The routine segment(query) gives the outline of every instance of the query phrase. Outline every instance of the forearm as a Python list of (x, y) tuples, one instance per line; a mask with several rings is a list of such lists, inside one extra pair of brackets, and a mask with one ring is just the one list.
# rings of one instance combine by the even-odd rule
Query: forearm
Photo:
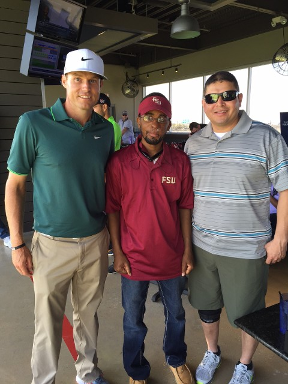
[(180, 222), (182, 234), (184, 242), (184, 251), (182, 259), (182, 276), (188, 275), (191, 271), (193, 268), (193, 264), (192, 241), (192, 235), (191, 230), (192, 232), (191, 223), (191, 210), (189, 209), (179, 209)]
[(117, 252), (122, 252), (121, 244), (120, 229), (120, 215), (118, 210), (117, 212), (111, 213), (108, 214), (108, 226), (110, 234), (111, 241), (113, 246), (113, 253), (117, 255)]
[(115, 271), (121, 274), (127, 274), (131, 277), (131, 270), (129, 262), (127, 258), (124, 254), (121, 247), (120, 224), (120, 216), (119, 212), (115, 212), (108, 215), (108, 225), (110, 233), (114, 256), (114, 267)]
[(129, 129), (125, 127), (124, 129), (123, 127), (122, 133), (122, 137)]
[(179, 209), (180, 222), (182, 234), (184, 242), (185, 250), (189, 250), (189, 252), (192, 248), (192, 236), (191, 217), (191, 210), (189, 209)]
[(278, 262), (285, 258), (287, 252), (288, 232), (288, 189), (279, 193), (279, 196), (277, 210), (277, 223), (275, 233), (273, 240), (267, 243), (265, 247), (267, 253), (266, 264), (272, 264)]
[(286, 243), (287, 245), (288, 239), (288, 190), (286, 190), (279, 193), (279, 198), (277, 206), (277, 223), (274, 238), (282, 243)]
[(5, 197), (5, 203), (6, 215), (9, 227), (11, 242), (12, 246), (18, 246), (24, 242), (23, 237), (23, 224), (24, 210), (25, 194), (25, 190), (26, 176), (21, 176), (10, 173), (6, 184)]
[(277, 208), (278, 202), (278, 201), (274, 196), (270, 195), (270, 203), (276, 208)]

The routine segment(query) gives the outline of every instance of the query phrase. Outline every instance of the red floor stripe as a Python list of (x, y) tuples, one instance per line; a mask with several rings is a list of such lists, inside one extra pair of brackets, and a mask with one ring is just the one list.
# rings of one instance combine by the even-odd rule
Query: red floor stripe
[[(73, 328), (66, 316), (65, 314), (63, 320), (62, 337), (70, 353), (74, 360), (75, 362), (78, 356), (75, 347), (73, 336)], [(33, 283), (33, 277), (31, 276), (30, 278)]]
[(75, 347), (73, 336), (73, 328), (66, 316), (65, 314), (64, 317), (63, 322), (62, 337), (64, 341), (74, 360), (75, 362), (78, 356)]

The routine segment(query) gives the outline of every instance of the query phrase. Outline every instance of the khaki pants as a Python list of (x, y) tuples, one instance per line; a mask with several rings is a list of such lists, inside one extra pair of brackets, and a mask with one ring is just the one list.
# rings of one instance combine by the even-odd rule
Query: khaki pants
[(107, 254), (109, 242), (109, 235), (106, 228), (98, 234), (84, 238), (58, 238), (45, 235), (35, 232), (32, 242), (32, 251), (34, 270), (35, 314), (35, 331), (31, 363), (33, 377), (32, 384), (54, 384), (62, 339), (62, 326), (68, 290), (71, 282), (71, 297), (73, 308), (73, 332), (75, 345), (78, 356), (75, 364), (78, 376), (86, 382), (91, 382), (99, 376), (100, 371), (97, 367), (97, 352), (96, 348), (98, 331), (98, 325), (97, 310), (101, 302), (108, 268), (108, 258)]

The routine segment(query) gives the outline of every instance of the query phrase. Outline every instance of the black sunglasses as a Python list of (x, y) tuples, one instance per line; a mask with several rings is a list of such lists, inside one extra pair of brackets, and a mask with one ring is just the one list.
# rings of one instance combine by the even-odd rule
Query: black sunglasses
[(218, 100), (221, 95), (223, 102), (235, 100), (239, 93), (240, 92), (233, 90), (231, 90), (220, 93), (213, 93), (205, 95), (204, 98), (206, 103), (209, 104), (217, 103)]

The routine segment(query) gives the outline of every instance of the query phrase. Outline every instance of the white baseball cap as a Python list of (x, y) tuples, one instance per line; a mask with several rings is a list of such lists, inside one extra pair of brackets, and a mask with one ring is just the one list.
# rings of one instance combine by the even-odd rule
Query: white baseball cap
[(81, 71), (85, 71), (97, 74), (102, 78), (107, 80), (107, 77), (104, 76), (104, 64), (102, 59), (97, 54), (92, 51), (88, 49), (79, 49), (77, 50), (71, 51), (67, 54), (65, 64), (64, 70), (64, 74), (71, 72)]

